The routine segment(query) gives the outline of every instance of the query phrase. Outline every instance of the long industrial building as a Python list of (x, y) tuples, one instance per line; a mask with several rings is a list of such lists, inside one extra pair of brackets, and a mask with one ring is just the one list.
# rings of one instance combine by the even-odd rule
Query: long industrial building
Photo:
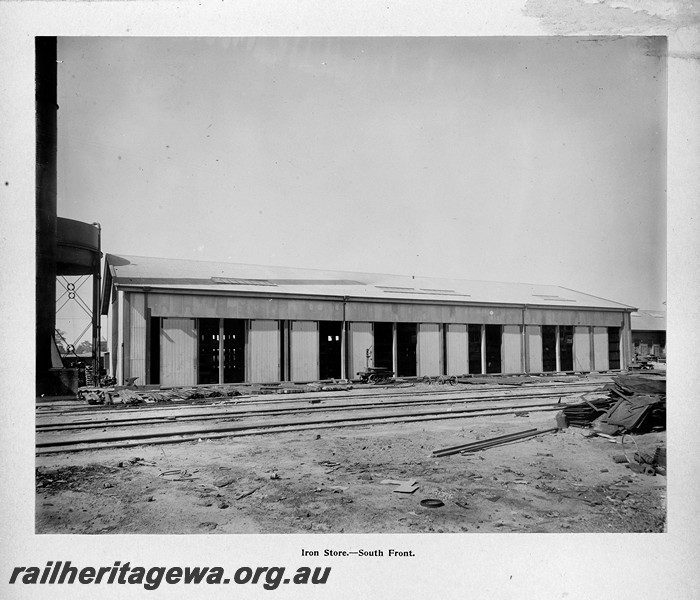
[(109, 316), (107, 368), (120, 384), (137, 377), (136, 384), (186, 385), (247, 382), (253, 383), (352, 379), (369, 367), (388, 369), (400, 377), (453, 375), (607, 371), (625, 368), (631, 359), (630, 315), (636, 308), (564, 288), (552, 286), (299, 269), (238, 264), (106, 255), (101, 314)]

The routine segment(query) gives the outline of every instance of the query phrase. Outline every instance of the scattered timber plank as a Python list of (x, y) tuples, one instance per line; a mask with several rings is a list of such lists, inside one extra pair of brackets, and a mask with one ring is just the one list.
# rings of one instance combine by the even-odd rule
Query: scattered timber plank
[(236, 498), (236, 500), (240, 500), (249, 496), (256, 492), (259, 488), (259, 487), (252, 490), (242, 494)]
[(415, 492), (420, 487), (415, 483), (410, 484), (406, 484), (399, 486), (393, 490), (394, 493), (411, 494)]

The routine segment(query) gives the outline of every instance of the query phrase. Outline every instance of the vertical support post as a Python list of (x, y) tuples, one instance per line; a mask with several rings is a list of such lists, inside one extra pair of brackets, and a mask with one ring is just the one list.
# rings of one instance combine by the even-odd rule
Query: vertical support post
[(93, 385), (99, 385), (100, 342), (99, 327), (100, 320), (99, 297), (99, 279), (97, 274), (93, 269), (92, 280), (93, 278), (92, 303), (92, 355)]
[(341, 380), (347, 380), (347, 341), (346, 324), (343, 320), (341, 327), (341, 372), (340, 376)]
[(148, 292), (148, 288), (144, 288), (144, 307), (145, 329), (145, 339), (144, 384), (148, 384), (152, 383), (151, 378), (152, 367), (151, 346), (152, 335), (151, 318), (152, 318), (151, 311), (149, 307)]
[(346, 309), (347, 297), (343, 297), (342, 314), (341, 339), (341, 380), (347, 380), (347, 362), (348, 358), (347, 349), (346, 314)]
[(443, 322), (438, 325), (440, 344), (439, 350), (440, 354), (440, 362), (439, 369), (441, 375), (446, 375), (447, 353), (446, 326)]
[(556, 324), (555, 329), (555, 343), (556, 365), (556, 373), (561, 371), (560, 342), (560, 326)]
[(119, 290), (114, 291), (115, 297), (113, 311), (115, 311), (116, 317), (113, 327), (115, 332), (114, 349), (116, 360), (113, 376), (117, 379), (117, 385), (122, 385), (124, 374), (124, 343), (125, 335), (124, 324), (125, 326), (123, 311), (124, 313), (124, 292)]
[(470, 326), (468, 322), (466, 325), (466, 342), (467, 346), (466, 351), (466, 358), (467, 370), (466, 374), (471, 374), (473, 368), (471, 363), (470, 346), (470, 335), (469, 328)]
[(292, 320), (286, 320), (285, 323), (284, 339), (285, 349), (284, 374), (285, 380), (288, 381), (292, 380), (291, 366), (292, 354), (291, 332), (292, 328)]
[(395, 376), (397, 376), (398, 370), (398, 362), (397, 339), (397, 323), (393, 322), (392, 325), (392, 369)]
[(277, 321), (279, 333), (279, 339), (278, 341), (280, 362), (277, 376), (280, 381), (284, 381), (287, 380), (287, 376), (288, 352), (289, 346), (287, 342), (287, 334), (286, 323), (289, 322), (283, 319)]
[(499, 328), (500, 344), (500, 372), (503, 373), (505, 372), (505, 362), (506, 358), (505, 355), (504, 330), (504, 326), (500, 324)]
[(529, 341), (527, 337), (526, 312), (527, 308), (525, 305), (522, 310), (521, 339), (521, 371), (526, 374), (530, 374), (529, 345)]
[(245, 318), (244, 323), (244, 379), (247, 383), (251, 380), (251, 371), (250, 362), (251, 354), (249, 346), (249, 338), (250, 320)]
[(218, 343), (219, 341), (218, 354), (218, 380), (219, 384), (224, 384), (224, 319), (220, 317), (219, 322), (219, 336)]
[(481, 374), (485, 374), (487, 369), (486, 368), (486, 344), (485, 327), (487, 327), (483, 324), (479, 327), (481, 328), (480, 332), (481, 334), (480, 338), (481, 346), (480, 351), (481, 349)]
[(151, 311), (148, 307), (148, 296), (147, 292), (144, 292), (145, 300), (144, 304), (145, 324), (145, 343), (146, 347), (145, 356), (145, 369), (144, 384), (152, 384), (151, 370), (152, 372), (151, 363), (152, 358), (151, 355), (151, 341), (152, 337), (151, 316)]
[(101, 227), (99, 223), (93, 223), (97, 230), (98, 245), (98, 250), (96, 255), (93, 259), (93, 290), (92, 313), (92, 336), (93, 380), (94, 385), (99, 385), (100, 379), (101, 347)]

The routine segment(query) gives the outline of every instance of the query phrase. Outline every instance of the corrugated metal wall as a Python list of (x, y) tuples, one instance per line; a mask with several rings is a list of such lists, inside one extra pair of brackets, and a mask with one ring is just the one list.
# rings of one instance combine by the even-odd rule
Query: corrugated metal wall
[(504, 373), (519, 373), (523, 371), (522, 360), (522, 338), (520, 325), (504, 325), (502, 336), (502, 360), (501, 371)]
[(247, 372), (247, 380), (254, 383), (273, 382), (280, 380), (280, 337), (279, 322), (275, 320), (251, 320), (249, 324), (248, 339)]
[[(623, 311), (612, 311), (557, 308), (528, 308), (523, 316), (522, 307), (486, 306), (473, 305), (465, 306), (441, 304), (427, 305), (412, 303), (370, 302), (349, 300), (346, 305), (346, 321), (371, 322), (471, 323), (513, 325), (525, 323), (535, 325), (558, 325), (623, 326)], [(245, 297), (149, 292), (148, 305), (153, 316), (168, 317), (225, 318), (291, 320), (343, 320), (343, 302), (339, 300), (313, 299), (290, 299), (270, 297)]]
[(468, 373), (468, 356), (467, 351), (468, 347), (467, 332), (467, 325), (463, 324), (446, 324), (446, 375), (460, 375)]
[(197, 347), (196, 320), (179, 318), (163, 318), (160, 338), (161, 342), (160, 381), (161, 385), (196, 385)]
[(473, 323), (496, 324), (518, 324), (522, 322), (522, 308), (499, 307), (440, 305), (403, 304), (395, 303), (348, 301), (346, 309), (346, 320), (362, 322), (400, 322), (433, 323)]
[[(352, 379), (357, 377), (357, 372), (366, 370), (366, 352), (367, 348), (373, 347), (373, 329), (371, 323), (361, 323), (355, 322), (349, 324), (348, 341), (349, 370), (347, 376)], [(374, 366), (372, 361), (369, 366)]]
[[(526, 335), (528, 370), (535, 373), (543, 371), (541, 325), (567, 325), (577, 327), (574, 339), (575, 370), (608, 369), (605, 327), (621, 327), (622, 349), (629, 354), (626, 337), (629, 327), (621, 311), (614, 311), (556, 308), (529, 308), (501, 306), (459, 306), (446, 304), (424, 305), (417, 303), (350, 301), (346, 304), (348, 377), (354, 377), (366, 368), (366, 349), (374, 344), (373, 322), (419, 323), (418, 374), (436, 376), (444, 371), (450, 374), (481, 371), (479, 365), (470, 369), (466, 324), (499, 325), (504, 327), (501, 351), (503, 373), (524, 371), (520, 325), (527, 323)], [(276, 381), (280, 379), (280, 335), (278, 320), (288, 320), (298, 324), (292, 326), (289, 345), (290, 378), (300, 380), (311, 380), (318, 377), (318, 320), (343, 321), (343, 301), (320, 299), (294, 299), (148, 292), (147, 296), (128, 292), (121, 307), (116, 303), (113, 313), (116, 317), (118, 339), (113, 340), (112, 362), (118, 373), (140, 377), (139, 383), (146, 383), (147, 354), (146, 339), (148, 307), (156, 318), (236, 318), (249, 320), (250, 330), (246, 381)], [(591, 332), (586, 333), (587, 326), (595, 326), (594, 345), (595, 364), (585, 346)], [(441, 331), (446, 326), (445, 347)]]
[(129, 365), (128, 367), (129, 377), (138, 377), (137, 385), (143, 385), (147, 384), (146, 373), (147, 335), (147, 315), (145, 303), (145, 295), (131, 293), (129, 296), (129, 325), (130, 329), (129, 336)]
[(573, 366), (576, 371), (591, 371), (591, 350), (590, 327), (574, 327), (573, 356), (574, 361)]
[(313, 321), (293, 321), (291, 324), (291, 341), (290, 345), (291, 377), (292, 381), (313, 381), (319, 379), (319, 337), (318, 323)]
[(542, 336), (542, 330), (540, 326), (528, 325), (526, 328), (526, 335), (528, 347), (529, 365), (529, 372), (534, 373), (543, 373)]
[(525, 313), (525, 323), (536, 325), (567, 325), (612, 326), (620, 326), (623, 319), (623, 313), (618, 311), (612, 312), (589, 310), (570, 310), (553, 308), (551, 309), (543, 309), (529, 308)]
[(593, 369), (597, 371), (605, 371), (609, 369), (608, 346), (608, 333), (606, 327), (595, 327), (593, 332), (594, 340), (594, 362)]
[(234, 297), (215, 295), (175, 294), (151, 292), (148, 295), (148, 304), (153, 316), (170, 317), (227, 318), (273, 320), (332, 320), (341, 321), (343, 317), (342, 302), (329, 300), (308, 300), (267, 297), (254, 298), (248, 297)]
[(442, 374), (442, 339), (440, 325), (435, 323), (420, 323), (418, 331), (418, 376), (438, 376)]

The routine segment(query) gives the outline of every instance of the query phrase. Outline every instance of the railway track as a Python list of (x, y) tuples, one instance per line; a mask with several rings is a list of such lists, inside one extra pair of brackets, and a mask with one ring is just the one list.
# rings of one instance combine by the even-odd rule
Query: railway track
[[(51, 417), (45, 414), (37, 416), (36, 452), (40, 454), (107, 448), (130, 447), (139, 445), (172, 443), (290, 431), (408, 422), (504, 415), (516, 412), (533, 412), (562, 410), (561, 400), (576, 398), (587, 392), (601, 390), (601, 384), (586, 385), (542, 386), (525, 390), (510, 390), (495, 394), (483, 391), (447, 390), (418, 392), (407, 388), (400, 393), (351, 394), (319, 396), (315, 394), (281, 400), (259, 400), (246, 399), (234, 405), (191, 405), (172, 407), (150, 407), (138, 409), (104, 409), (97, 411), (74, 411), (68, 414), (63, 412)], [(79, 418), (87, 414), (91, 418)]]
[[(145, 411), (169, 410), (174, 406), (198, 406), (215, 405), (224, 402), (234, 402), (240, 405), (247, 403), (256, 405), (265, 404), (288, 404), (296, 402), (308, 402), (309, 397), (322, 400), (330, 399), (337, 400), (365, 398), (373, 399), (380, 398), (404, 397), (408, 394), (415, 397), (452, 395), (458, 393), (476, 397), (483, 394), (491, 396), (490, 392), (498, 391), (498, 396), (506, 395), (510, 392), (516, 393), (520, 390), (547, 390), (553, 393), (580, 389), (586, 391), (592, 391), (601, 388), (601, 382), (584, 381), (579, 382), (512, 385), (494, 385), (482, 384), (478, 387), (454, 389), (450, 386), (445, 389), (420, 390), (412, 387), (392, 386), (388, 387), (370, 386), (363, 388), (355, 388), (352, 393), (318, 391), (289, 394), (255, 394), (236, 396), (229, 398), (216, 398), (168, 403), (145, 407), (141, 406), (134, 408), (116, 407), (121, 412), (131, 411), (141, 413)], [(115, 406), (95, 405), (88, 408), (85, 404), (73, 401), (69, 403), (61, 403), (61, 411), (57, 411), (49, 404), (37, 405), (37, 417), (45, 415), (57, 416), (64, 414), (76, 415), (80, 414), (95, 415), (97, 411), (112, 410)]]
[[(79, 420), (71, 419), (54, 419), (44, 422), (37, 422), (37, 431), (66, 431), (112, 427), (125, 427), (173, 422), (235, 419), (252, 416), (266, 416), (289, 415), (312, 412), (321, 410), (325, 412), (352, 411), (359, 409), (391, 408), (425, 406), (439, 406), (469, 403), (492, 402), (503, 402), (509, 400), (525, 400), (551, 398), (562, 398), (562, 392), (541, 392), (543, 393), (515, 394), (504, 396), (491, 395), (478, 397), (464, 395), (414, 400), (410, 399), (374, 402), (332, 403), (318, 399), (305, 400), (302, 406), (268, 407), (258, 405), (254, 409), (236, 405), (229, 408), (225, 405), (221, 405), (216, 409), (208, 408), (203, 411), (193, 408), (185, 412), (181, 409), (169, 409), (165, 414), (154, 416), (149, 415), (150, 410), (142, 411), (131, 416), (124, 417), (96, 418)], [(583, 393), (578, 389), (576, 394)]]

